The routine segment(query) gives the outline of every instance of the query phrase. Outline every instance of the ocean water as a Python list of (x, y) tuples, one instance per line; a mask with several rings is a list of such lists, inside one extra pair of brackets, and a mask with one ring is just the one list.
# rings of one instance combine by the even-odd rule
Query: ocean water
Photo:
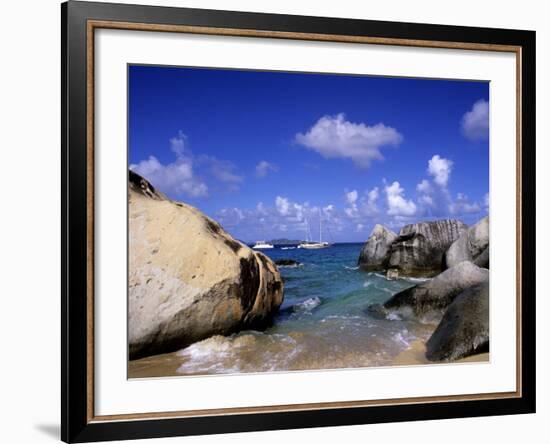
[(180, 361), (177, 374), (209, 374), (324, 369), (350, 368), (391, 365), (397, 355), (408, 348), (411, 343), (418, 339), (426, 340), (435, 326), (414, 320), (405, 320), (393, 315), (386, 319), (377, 319), (365, 311), (370, 304), (384, 302), (394, 294), (408, 287), (418, 284), (418, 279), (387, 280), (383, 275), (362, 271), (356, 265), (362, 244), (336, 244), (326, 249), (310, 250), (287, 247), (262, 251), (273, 259), (292, 259), (300, 262), (300, 266), (282, 266), (280, 271), (285, 283), (284, 301), (271, 327), (264, 331), (243, 331), (228, 337), (216, 336), (191, 345), (175, 354)]

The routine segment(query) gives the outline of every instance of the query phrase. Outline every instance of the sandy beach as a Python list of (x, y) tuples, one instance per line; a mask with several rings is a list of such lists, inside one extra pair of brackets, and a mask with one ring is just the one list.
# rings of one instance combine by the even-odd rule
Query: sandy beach
[[(147, 378), (171, 376), (183, 376), (190, 375), (189, 373), (183, 374), (177, 372), (178, 367), (186, 360), (177, 354), (178, 352), (169, 353), (152, 356), (136, 360), (129, 361), (128, 370), (128, 378)], [(438, 364), (471, 363), (476, 363), (489, 362), (489, 353), (482, 353), (457, 360), (453, 362), (433, 362), (428, 360), (425, 356), (426, 347), (422, 340), (416, 340), (409, 347), (394, 358), (390, 365), (395, 366), (429, 365)], [(199, 371), (197, 375), (202, 374)]]
[[(428, 360), (425, 355), (426, 347), (422, 341), (419, 340), (412, 343), (409, 348), (398, 355), (394, 360), (392, 364), (396, 366), (424, 365), (429, 364), (449, 364), (449, 362), (433, 362)], [(489, 352), (474, 355), (451, 362), (452, 363), (456, 363), (489, 362)]]

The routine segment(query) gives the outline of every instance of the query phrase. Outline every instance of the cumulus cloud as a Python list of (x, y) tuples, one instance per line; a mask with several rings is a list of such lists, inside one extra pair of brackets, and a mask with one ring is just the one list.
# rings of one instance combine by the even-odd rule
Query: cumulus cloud
[(417, 201), (419, 205), (418, 210), (418, 214), (434, 217), (441, 217), (448, 214), (451, 197), (448, 188), (453, 166), (453, 162), (438, 155), (434, 155), (428, 162), (427, 172), (432, 180), (424, 179), (416, 185), (416, 190), (419, 196)]
[(347, 203), (352, 204), (353, 204), (357, 201), (358, 195), (358, 194), (357, 190), (353, 190), (349, 192), (346, 192), (346, 199)]
[(262, 160), (257, 164), (255, 169), (256, 171), (256, 177), (258, 178), (262, 178), (266, 176), (269, 172), (277, 172), (279, 168), (278, 167), (277, 165), (264, 160)]
[(168, 194), (179, 196), (185, 196), (193, 198), (204, 197), (208, 195), (208, 186), (200, 179), (196, 177), (194, 172), (193, 157), (186, 147), (187, 139), (185, 135), (181, 132), (175, 137), (170, 140), (170, 146), (177, 158), (174, 162), (166, 164), (161, 163), (154, 155), (135, 164), (130, 165), (130, 169), (134, 171), (147, 179), (157, 188)]
[(241, 209), (234, 207), (232, 208), (225, 208), (220, 211), (221, 214), (232, 219), (236, 222), (237, 222), (241, 221), (246, 218), (244, 213)]
[(424, 179), (417, 185), (417, 191), (421, 193), (430, 194), (433, 192), (433, 188), (431, 184), (428, 180)]
[(188, 139), (186, 135), (180, 130), (177, 136), (171, 138), (169, 142), (170, 142), (170, 148), (178, 158), (188, 154)]
[(345, 214), (350, 218), (353, 218), (358, 216), (359, 215), (357, 203), (356, 204), (357, 198), (357, 191), (353, 191), (345, 194), (346, 201), (349, 206), (344, 209)]
[(416, 214), (417, 208), (416, 204), (411, 199), (407, 200), (404, 196), (404, 190), (396, 180), (390, 185), (385, 187), (388, 208), (386, 213), (390, 216), (412, 216)]
[(232, 191), (237, 191), (244, 180), (244, 177), (236, 173), (236, 166), (230, 161), (219, 159), (213, 156), (202, 155), (198, 158), (198, 162), (206, 167), (208, 171), (215, 179), (224, 184), (227, 185), (227, 190)]
[(451, 160), (443, 158), (438, 155), (434, 155), (428, 162), (428, 172), (433, 178), (435, 183), (441, 187), (446, 187), (450, 177), (453, 165), (453, 163)]
[(355, 123), (347, 121), (344, 114), (340, 113), (335, 116), (323, 116), (305, 133), (298, 133), (295, 137), (295, 142), (318, 153), (325, 158), (350, 158), (359, 168), (368, 168), (373, 160), (379, 160), (383, 159), (380, 149), (385, 146), (396, 146), (400, 144), (403, 138), (397, 130), (381, 123), (371, 126), (361, 123)]
[(378, 202), (379, 194), (379, 189), (380, 188), (376, 187), (371, 190), (367, 192), (367, 196), (365, 208), (366, 212), (367, 215), (370, 216), (378, 213), (377, 200)]
[(277, 210), (278, 211), (280, 215), (285, 216), (289, 214), (290, 206), (290, 204), (288, 198), (280, 197), (282, 196), (277, 196), (275, 201)]
[(291, 198), (283, 196), (277, 196), (271, 206), (259, 201), (253, 209), (224, 208), (213, 216), (225, 227), (232, 230), (232, 234), (239, 238), (249, 240), (269, 238), (275, 238), (279, 236), (290, 237), (296, 239), (304, 239), (306, 234), (318, 236), (317, 230), (320, 213), (324, 222), (323, 237), (327, 236), (329, 231), (340, 229), (341, 222), (334, 205), (330, 204), (323, 207), (312, 206), (307, 202), (295, 202)]
[[(130, 169), (146, 178), (156, 187), (167, 194), (176, 197), (188, 197), (195, 198), (208, 196), (210, 190), (204, 179), (204, 175), (224, 184), (224, 190), (235, 191), (239, 189), (240, 184), (244, 181), (244, 177), (236, 173), (236, 167), (232, 162), (207, 155), (195, 156), (189, 148), (188, 143), (188, 137), (179, 130), (178, 135), (169, 139), (169, 146), (176, 158), (173, 162), (165, 164), (159, 161), (157, 157), (152, 156), (137, 163), (130, 165)], [(197, 174), (198, 169), (202, 174)]]
[(458, 192), (454, 198), (450, 192), (448, 186), (450, 179), (453, 166), (453, 162), (438, 155), (434, 155), (429, 161), (427, 171), (433, 181), (424, 178), (416, 187), (416, 191), (419, 193), (418, 200), (418, 214), (431, 217), (459, 217), (480, 213), (485, 206), (483, 202), (470, 201), (468, 197), (464, 193)]
[(264, 216), (268, 214), (266, 209), (263, 203), (264, 202), (259, 202), (256, 207), (256, 210), (259, 215)]
[(475, 102), (470, 110), (463, 115), (461, 123), (462, 134), (468, 139), (474, 141), (487, 140), (489, 135), (489, 104), (487, 100), (482, 99)]
[(477, 213), (481, 212), (481, 205), (476, 202), (470, 202), (467, 196), (462, 193), (458, 193), (455, 200), (450, 204), (449, 209), (450, 213), (454, 215), (461, 215)]
[(344, 195), (344, 199), (347, 205), (344, 209), (344, 213), (348, 218), (362, 220), (377, 215), (379, 211), (377, 204), (379, 196), (379, 191), (378, 187), (374, 187), (372, 190), (366, 190), (361, 196), (357, 190), (345, 191)]
[(453, 161), (434, 154), (428, 161), (425, 178), (420, 178), (416, 186), (416, 196), (407, 196), (404, 186), (398, 181), (390, 181), (382, 180), (382, 186), (364, 190), (352, 189), (344, 189), (340, 205), (333, 204), (313, 206), (306, 202), (297, 202), (284, 195), (278, 195), (269, 203), (258, 202), (252, 209), (237, 211), (237, 208), (228, 208), (216, 216), (223, 226), (231, 227), (234, 235), (241, 239), (252, 240), (267, 238), (285, 237), (293, 239), (303, 239), (307, 236), (317, 239), (320, 214), (323, 221), (323, 238), (331, 240), (333, 234), (337, 240), (361, 239), (372, 227), (375, 223), (382, 223), (397, 230), (406, 224), (422, 220), (431, 220), (437, 218), (455, 217), (470, 223), (475, 222), (487, 208), (488, 195), (482, 196), (477, 200), (471, 200), (463, 193), (451, 194), (449, 189), (453, 166)]

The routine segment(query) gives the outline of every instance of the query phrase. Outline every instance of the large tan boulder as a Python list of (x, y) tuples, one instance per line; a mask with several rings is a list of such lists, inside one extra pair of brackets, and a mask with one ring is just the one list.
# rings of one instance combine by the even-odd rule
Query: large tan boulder
[(176, 350), (214, 335), (226, 335), (242, 329), (266, 327), (283, 301), (283, 283), (277, 268), (270, 259), (235, 240), (214, 221), (193, 207), (167, 199), (142, 177), (129, 171), (129, 283), (128, 314), (129, 353), (130, 359)]

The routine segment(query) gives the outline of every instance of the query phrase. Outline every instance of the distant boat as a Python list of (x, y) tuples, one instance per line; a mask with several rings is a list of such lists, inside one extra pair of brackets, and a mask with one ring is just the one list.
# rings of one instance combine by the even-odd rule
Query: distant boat
[(256, 249), (273, 249), (274, 247), (273, 245), (264, 241), (257, 241), (253, 247), (251, 248)]
[(321, 213), (319, 209), (319, 241), (317, 242), (311, 241), (311, 235), (307, 218), (306, 219), (306, 241), (301, 243), (297, 248), (310, 249), (321, 249), (329, 247), (330, 243), (322, 240), (322, 222)]
[(331, 245), (327, 242), (304, 242), (298, 246), (298, 248), (309, 249), (320, 249), (329, 247)]

